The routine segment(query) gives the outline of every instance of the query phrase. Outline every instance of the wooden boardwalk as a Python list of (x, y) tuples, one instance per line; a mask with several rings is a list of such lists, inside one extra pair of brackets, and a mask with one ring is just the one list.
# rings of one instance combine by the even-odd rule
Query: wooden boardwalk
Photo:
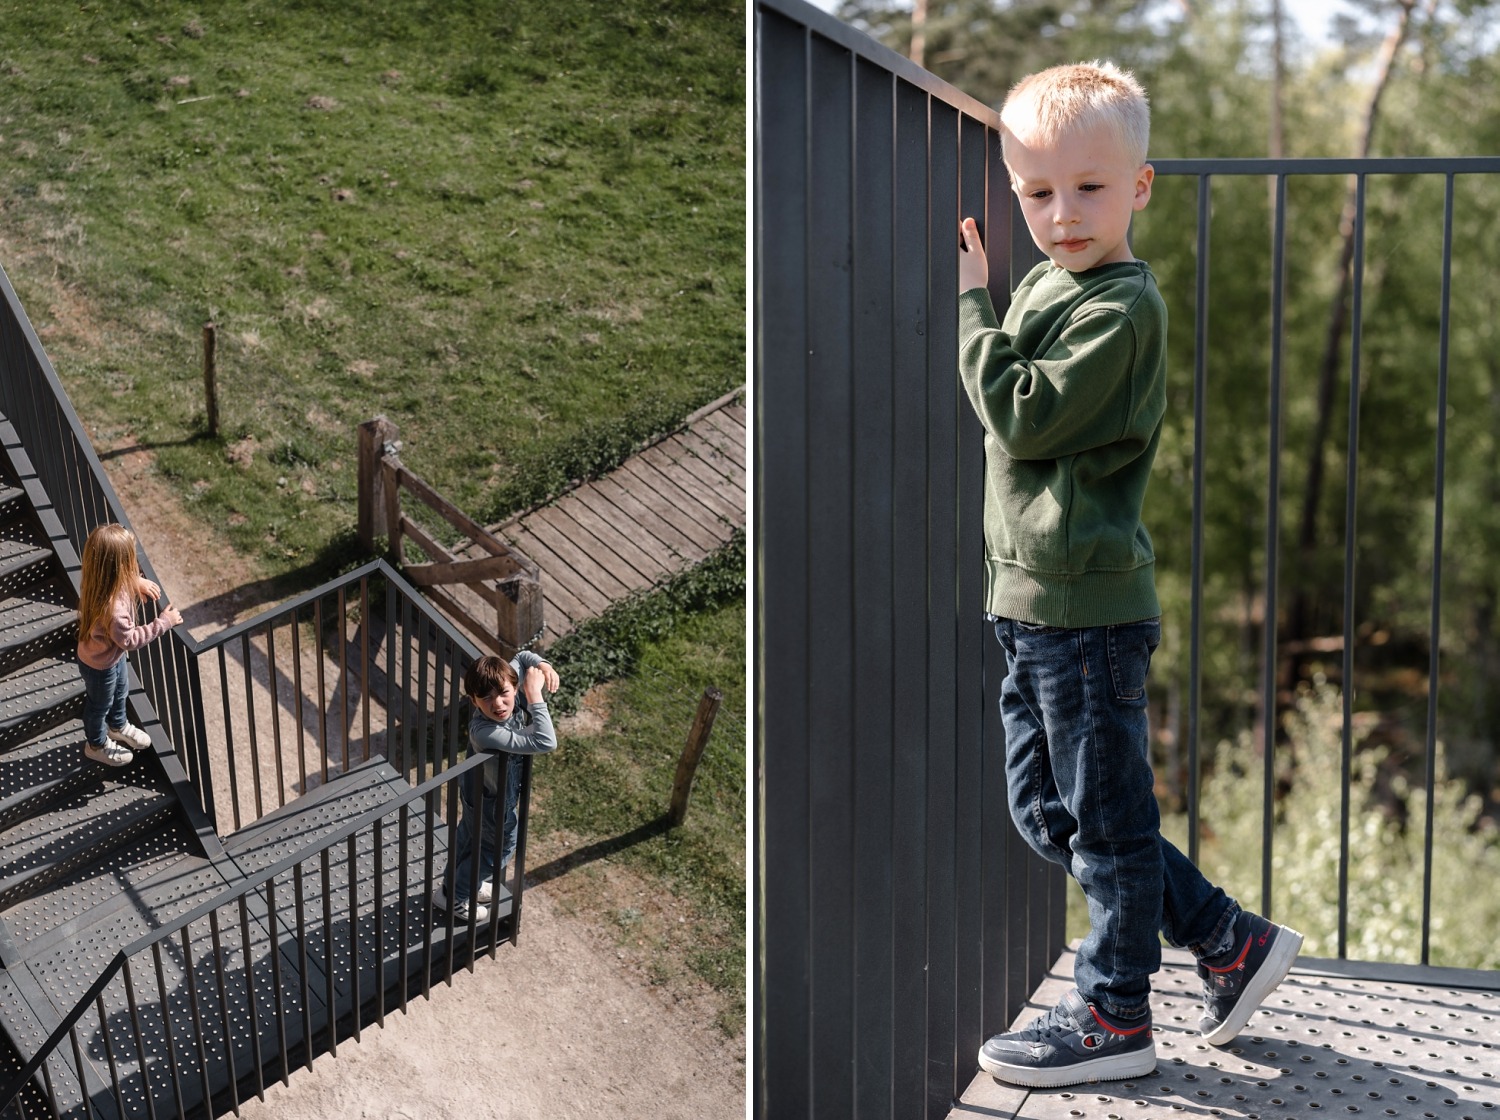
[(743, 390), (737, 390), (693, 414), (679, 430), (631, 457), (611, 474), (579, 486), (543, 506), (490, 528), (492, 533), (534, 561), (541, 570), (545, 629), (537, 645), (544, 647), (623, 598), (653, 588), (712, 554), (745, 525), (746, 481), (746, 422)]

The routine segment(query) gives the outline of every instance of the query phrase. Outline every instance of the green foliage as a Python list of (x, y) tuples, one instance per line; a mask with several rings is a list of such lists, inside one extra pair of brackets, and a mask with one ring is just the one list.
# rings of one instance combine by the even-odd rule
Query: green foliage
[[(702, 562), (651, 591), (614, 603), (603, 615), (587, 621), (549, 647), (548, 656), (563, 678), (561, 687), (550, 702), (561, 712), (574, 711), (582, 695), (597, 682), (612, 680), (631, 673), (648, 644), (666, 637), (689, 616), (743, 599), (745, 588), (745, 534), (738, 529), (728, 543)], [(738, 639), (743, 646), (743, 632)]]
[[(1337, 956), (1338, 872), (1342, 842), (1340, 820), (1342, 699), (1336, 690), (1322, 685), (1305, 691), (1288, 719), (1288, 748), (1277, 757), (1288, 792), (1277, 804), (1273, 833), (1273, 909), (1275, 916), (1307, 934), (1306, 952), (1314, 956)], [(1387, 767), (1388, 751), (1380, 748), (1353, 751), (1348, 872), (1348, 955), (1355, 959), (1407, 963), (1420, 962), (1427, 800), (1426, 787)], [(1500, 894), (1474, 885), (1500, 882), (1500, 832), (1481, 819), (1481, 801), (1447, 773), (1440, 748), (1432, 811), (1433, 842), (1431, 964), (1492, 970), (1500, 967), (1500, 951), (1490, 934), (1500, 920)], [(1261, 764), (1248, 740), (1221, 744), (1212, 781), (1205, 787), (1201, 811), (1207, 834), (1200, 861), (1207, 875), (1256, 909), (1261, 903), (1250, 893), (1259, 882), (1262, 824), (1259, 799)]]
[[(399, 424), (407, 464), (467, 510), (525, 504), (741, 383), (744, 357), (744, 85), (742, 4), (561, 1), (542, 8), (483, 3), (300, 3), (51, 5), (0, 0), (0, 133), (8, 157), (0, 168), (0, 255), (76, 406), (97, 443), (137, 442), (155, 450), (159, 467), (203, 521), (276, 574), (302, 569), (355, 520), (355, 427), (378, 413)], [(205, 434), (199, 333), (205, 320), (217, 322), (221, 439)]]

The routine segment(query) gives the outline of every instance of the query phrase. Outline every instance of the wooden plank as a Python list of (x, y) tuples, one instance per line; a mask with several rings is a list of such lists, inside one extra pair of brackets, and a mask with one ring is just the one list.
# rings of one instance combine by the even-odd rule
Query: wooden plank
[(608, 548), (636, 573), (636, 581), (645, 586), (652, 586), (673, 570), (673, 565), (664, 563), (644, 550), (626, 530), (593, 512), (580, 498), (579, 491), (574, 491), (568, 498), (551, 507), (556, 514), (570, 518), (582, 531), (590, 534)]
[(513, 574), (514, 562), (508, 557), (489, 555), (480, 558), (403, 566), (403, 573), (410, 581), (420, 586), (429, 586), (445, 583), (476, 583), (483, 580), (504, 578)]
[(597, 598), (587, 601), (580, 599), (576, 588), (582, 579), (568, 565), (528, 531), (520, 528), (519, 541), (539, 563), (543, 574), (544, 598), (550, 609), (554, 606), (561, 616), (575, 621), (594, 616), (602, 612), (607, 603)]
[[(459, 530), (467, 534), (473, 543), (495, 555), (508, 556), (509, 552), (502, 541), (498, 540), (481, 525), (470, 518), (441, 495), (419, 476), (403, 465), (397, 471), (398, 482)], [(517, 564), (513, 575), (525, 570), (522, 565)]]
[(543, 535), (543, 531), (551, 531), (558, 547), (565, 541), (577, 554), (567, 558), (575, 571), (583, 576), (611, 601), (622, 598), (643, 586), (643, 577), (601, 541), (572, 518), (559, 513), (555, 505), (545, 505), (527, 518), (535, 535)]
[(692, 470), (703, 484), (720, 496), (729, 500), (743, 517), (745, 493), (745, 475), (742, 467), (720, 454), (695, 433), (684, 432), (675, 437), (675, 442), (682, 450), (684, 463)]
[(733, 485), (732, 478), (726, 479), (723, 467), (709, 462), (681, 435), (658, 445), (657, 450), (671, 463), (675, 478), (684, 489), (690, 489), (702, 503), (723, 512), (733, 520), (742, 521), (744, 516), (744, 489), (742, 480), (739, 486)]
[[(599, 481), (572, 492), (577, 505), (629, 537), (654, 565), (664, 571), (674, 572), (684, 564), (680, 549), (665, 544), (661, 534), (671, 532), (670, 527), (638, 503), (634, 506), (649, 519), (649, 525), (605, 497)], [(628, 497), (628, 493), (615, 484), (614, 491)]]
[(717, 412), (705, 418), (703, 423), (691, 429), (720, 448), (726, 456), (732, 459), (744, 470), (747, 460), (747, 433), (743, 420), (737, 423), (722, 412)]
[(609, 503), (656, 540), (678, 561), (704, 555), (702, 548), (661, 514), (643, 502), (640, 496), (622, 483), (621, 479), (612, 474), (593, 483), (587, 500), (592, 504), (595, 500)]
[(572, 575), (564, 578), (569, 590), (595, 613), (602, 613), (614, 599), (625, 596), (629, 590), (607, 571), (603, 569), (548, 522), (533, 515), (527, 518), (526, 525), (531, 538), (542, 544)]
[(628, 469), (646, 486), (683, 513), (687, 517), (696, 521), (702, 529), (711, 534), (715, 548), (727, 538), (732, 525), (732, 519), (719, 510), (701, 500), (694, 490), (686, 487), (676, 478), (669, 463), (664, 470), (649, 454), (635, 457), (628, 465)]
[(705, 526), (706, 510), (700, 515), (682, 507), (685, 495), (665, 496), (661, 491), (665, 490), (670, 494), (678, 488), (661, 485), (658, 471), (643, 468), (634, 460), (628, 460), (615, 473), (616, 478), (636, 499), (663, 518), (692, 542), (698, 551), (696, 558), (700, 559), (720, 545), (717, 531)]
[[(697, 485), (685, 467), (677, 465), (662, 446), (658, 445), (642, 452), (637, 458), (637, 462), (654, 468), (670, 480), (700, 506), (707, 510), (713, 518), (722, 518), (733, 526), (738, 516), (733, 504), (722, 499), (717, 493)], [(718, 530), (723, 536), (724, 530)]]

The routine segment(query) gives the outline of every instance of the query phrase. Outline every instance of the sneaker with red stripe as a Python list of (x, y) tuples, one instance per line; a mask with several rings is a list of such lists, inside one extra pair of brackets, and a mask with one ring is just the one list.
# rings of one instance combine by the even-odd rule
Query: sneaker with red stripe
[(1263, 1001), (1282, 981), (1294, 963), (1303, 942), (1303, 935), (1288, 927), (1278, 925), (1258, 915), (1242, 910), (1236, 917), (1233, 946), (1219, 958), (1199, 958), (1197, 972), (1204, 985), (1204, 1008), (1199, 1027), (1205, 1041), (1214, 1046), (1225, 1046), (1240, 1033)]
[(1030, 1088), (1049, 1088), (1148, 1075), (1156, 1068), (1156, 1054), (1150, 1016), (1126, 1022), (1109, 1018), (1074, 989), (1049, 1013), (1034, 1020), (1024, 1030), (996, 1035), (985, 1043), (979, 1053), (979, 1065), (992, 1076), (1008, 1083)]

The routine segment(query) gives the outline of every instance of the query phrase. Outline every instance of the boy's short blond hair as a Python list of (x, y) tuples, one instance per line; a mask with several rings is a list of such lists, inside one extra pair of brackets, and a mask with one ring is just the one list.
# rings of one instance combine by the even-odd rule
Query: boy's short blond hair
[(1001, 110), (1002, 148), (1011, 135), (1027, 146), (1055, 144), (1067, 130), (1102, 123), (1116, 134), (1123, 150), (1136, 167), (1146, 162), (1150, 125), (1149, 103), (1144, 88), (1132, 75), (1109, 61), (1097, 61), (1057, 66), (1028, 75), (1012, 87)]

